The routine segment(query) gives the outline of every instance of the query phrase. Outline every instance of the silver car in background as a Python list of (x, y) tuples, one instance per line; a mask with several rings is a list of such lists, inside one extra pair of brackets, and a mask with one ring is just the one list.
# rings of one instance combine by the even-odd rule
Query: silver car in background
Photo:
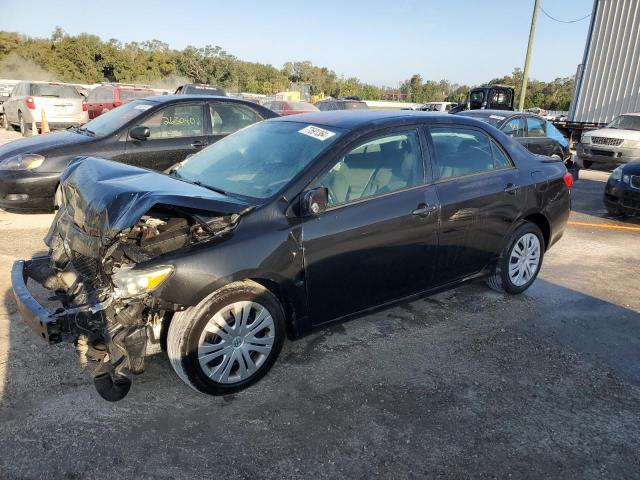
[(4, 125), (6, 129), (18, 128), (23, 136), (31, 136), (34, 127), (40, 131), (43, 110), (50, 129), (62, 129), (83, 124), (88, 121), (87, 105), (85, 99), (73, 85), (51, 82), (22, 82), (15, 86), (10, 96), (3, 104), (4, 112)]

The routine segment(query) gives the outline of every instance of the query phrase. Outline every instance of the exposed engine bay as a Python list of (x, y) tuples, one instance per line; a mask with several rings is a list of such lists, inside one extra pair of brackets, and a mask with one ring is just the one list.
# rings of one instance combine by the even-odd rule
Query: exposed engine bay
[(64, 207), (60, 209), (45, 240), (50, 250), (49, 255), (28, 261), (26, 275), (55, 293), (51, 299), (59, 301), (63, 307), (54, 313), (55, 321), (48, 325), (47, 337), (50, 343), (65, 341), (74, 342), (82, 365), (95, 364), (93, 375), (96, 389), (103, 398), (110, 401), (121, 400), (128, 392), (131, 385), (130, 375), (144, 372), (145, 357), (161, 351), (163, 347), (163, 336), (173, 313), (184, 306), (167, 303), (153, 294), (173, 272), (171, 265), (162, 265), (149, 268), (133, 268), (162, 255), (223, 236), (235, 228), (244, 212), (228, 214), (216, 214), (167, 205), (156, 205), (132, 226), (119, 232), (108, 244), (103, 245), (99, 238), (87, 234), (73, 220)]

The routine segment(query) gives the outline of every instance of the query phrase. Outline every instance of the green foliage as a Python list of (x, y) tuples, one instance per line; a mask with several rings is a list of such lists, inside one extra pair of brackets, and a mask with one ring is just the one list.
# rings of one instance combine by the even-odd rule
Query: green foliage
[[(9, 59), (14, 65), (17, 60), (34, 64), (36, 68), (43, 69), (53, 78), (63, 81), (82, 83), (117, 82), (128, 83), (132, 82), (169, 85), (168, 79), (221, 85), (230, 91), (272, 94), (290, 89), (291, 82), (309, 84), (312, 95), (323, 93), (334, 97), (357, 96), (367, 100), (383, 99), (394, 90), (365, 83), (356, 78), (337, 77), (336, 73), (324, 67), (315, 66), (309, 61), (286, 62), (281, 70), (266, 64), (241, 61), (218, 46), (208, 45), (202, 48), (191, 46), (179, 51), (156, 39), (143, 42), (122, 43), (116, 39), (103, 40), (89, 33), (71, 36), (58, 26), (49, 39), (34, 39), (12, 32), (0, 31), (0, 66)], [(425, 80), (416, 74), (400, 85), (401, 96), (411, 102), (448, 101), (465, 102), (470, 86), (453, 84), (445, 80)], [(570, 101), (573, 84), (573, 78), (559, 78), (551, 82), (529, 81), (525, 107), (535, 106), (555, 110), (566, 110)], [(516, 68), (511, 75), (489, 81), (515, 86), (517, 104), (522, 77), (522, 71)]]

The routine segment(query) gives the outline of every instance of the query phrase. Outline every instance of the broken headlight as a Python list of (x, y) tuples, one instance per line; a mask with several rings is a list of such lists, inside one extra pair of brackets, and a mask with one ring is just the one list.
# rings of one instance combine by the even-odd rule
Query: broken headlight
[(36, 154), (19, 154), (0, 162), (0, 170), (31, 170), (40, 167), (45, 160), (44, 156)]
[(150, 292), (156, 289), (170, 277), (174, 269), (172, 266), (158, 266), (158, 267), (147, 269), (134, 269), (130, 267), (123, 267), (116, 271), (111, 277), (111, 279), (115, 287), (114, 295), (118, 298), (129, 298)]

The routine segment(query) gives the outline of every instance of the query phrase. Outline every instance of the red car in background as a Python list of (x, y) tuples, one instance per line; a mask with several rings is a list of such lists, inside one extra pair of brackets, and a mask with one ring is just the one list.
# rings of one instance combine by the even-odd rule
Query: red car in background
[(313, 112), (317, 112), (320, 110), (310, 103), (301, 101), (270, 101), (262, 105), (277, 113), (282, 116), (296, 114)]
[(87, 99), (89, 119), (93, 119), (110, 110), (133, 100), (148, 97), (156, 94), (153, 90), (145, 86), (141, 86), (118, 84), (109, 84), (97, 87), (91, 91)]

